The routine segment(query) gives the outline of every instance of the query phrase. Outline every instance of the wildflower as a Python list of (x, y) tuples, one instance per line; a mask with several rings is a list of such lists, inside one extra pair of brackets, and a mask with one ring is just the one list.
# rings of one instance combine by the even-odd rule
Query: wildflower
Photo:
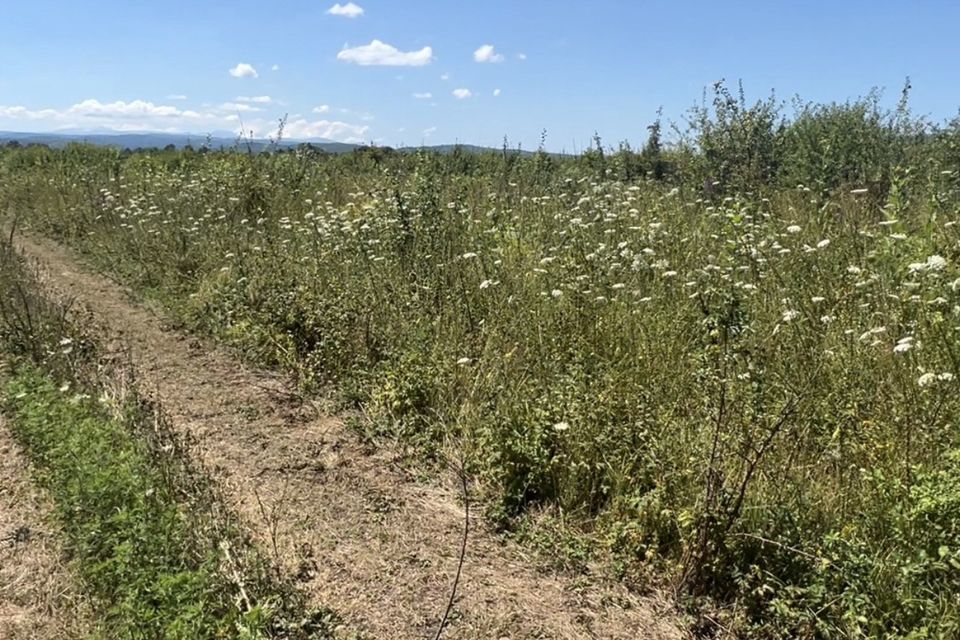
[(935, 382), (937, 378), (936, 374), (928, 372), (921, 375), (917, 380), (917, 385), (921, 387), (926, 387)]
[(791, 225), (787, 227), (787, 232), (791, 234), (795, 234), (800, 233), (802, 229), (800, 226), (796, 225)]
[(460, 366), (464, 366), (469, 364), (472, 362), (471, 358), (467, 357), (462, 357), (457, 360), (457, 365)]
[(819, 241), (816, 246), (817, 249), (821, 249), (825, 248), (829, 245), (831, 241), (828, 239), (824, 239), (820, 241)]
[(493, 284), (491, 280), (487, 279), (480, 283), (479, 287), (481, 290), (486, 289), (492, 285)]
[(563, 294), (562, 290), (557, 289), (553, 289), (551, 292), (551, 296), (555, 298), (560, 298)]
[(910, 350), (913, 346), (913, 342), (914, 338), (911, 336), (907, 336), (900, 339), (897, 343), (893, 348), (893, 352), (899, 354), (905, 353)]
[(553, 429), (558, 432), (563, 432), (569, 430), (570, 426), (566, 421), (562, 421), (554, 424)]
[(789, 309), (783, 312), (782, 319), (783, 322), (790, 322), (799, 316), (801, 312), (791, 309)]
[(937, 375), (937, 379), (940, 381), (952, 381), (954, 378), (954, 374), (949, 372), (944, 372)]
[(471, 259), (477, 258), (478, 254), (474, 252), (467, 252), (462, 255), (462, 259), (466, 260)]

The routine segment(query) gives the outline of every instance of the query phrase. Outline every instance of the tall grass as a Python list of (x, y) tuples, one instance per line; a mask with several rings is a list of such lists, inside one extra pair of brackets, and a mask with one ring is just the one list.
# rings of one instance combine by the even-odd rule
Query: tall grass
[(808, 106), (786, 119), (773, 99), (752, 106), (719, 86), (712, 108), (697, 111), (689, 144), (671, 150), (648, 144), (641, 154), (592, 152), (581, 158), (364, 153), (332, 158), (313, 154), (129, 153), (83, 147), (10, 151), (0, 158), (3, 202), (34, 229), (65, 241), (138, 290), (163, 301), (189, 325), (232, 343), (259, 361), (295, 372), (305, 387), (332, 385), (367, 407), (383, 430), (430, 451), (463, 456), (505, 525), (535, 505), (555, 510), (628, 567), (651, 568), (703, 607), (703, 634), (725, 628), (760, 637), (939, 637), (960, 633), (960, 393), (960, 228), (960, 137), (956, 125), (938, 129), (910, 117), (905, 106), (887, 115), (869, 98), (849, 105)]

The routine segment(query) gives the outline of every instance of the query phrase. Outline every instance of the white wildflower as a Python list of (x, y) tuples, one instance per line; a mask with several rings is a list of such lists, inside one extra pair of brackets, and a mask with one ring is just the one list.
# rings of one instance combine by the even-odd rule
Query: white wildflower
[(912, 336), (908, 336), (901, 338), (893, 348), (893, 352), (899, 354), (905, 353), (913, 347), (913, 343), (914, 339)]
[(929, 372), (921, 375), (917, 380), (918, 386), (922, 387), (926, 387), (935, 382), (937, 377), (934, 373)]

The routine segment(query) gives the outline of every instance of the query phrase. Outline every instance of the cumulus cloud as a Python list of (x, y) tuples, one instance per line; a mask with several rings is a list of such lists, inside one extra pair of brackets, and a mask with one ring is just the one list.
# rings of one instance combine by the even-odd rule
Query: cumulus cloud
[(363, 66), (422, 66), (430, 63), (433, 57), (432, 48), (427, 46), (417, 51), (403, 52), (392, 46), (374, 38), (370, 44), (351, 48), (344, 47), (337, 55), (337, 59), (346, 62)]
[(464, 88), (458, 88), (453, 90), (452, 94), (456, 99), (461, 100), (467, 99), (473, 96), (472, 92), (468, 89)]
[(501, 95), (501, 89), (497, 88), (493, 90), (493, 96), (495, 96), (496, 97)]
[(184, 101), (188, 99), (188, 96), (181, 94), (174, 94), (166, 96), (166, 99), (176, 101)]
[(348, 2), (342, 6), (339, 2), (335, 4), (327, 10), (326, 14), (349, 18), (356, 18), (364, 14), (364, 9), (352, 2)]
[(90, 127), (107, 128), (119, 131), (146, 130), (163, 131), (185, 130), (214, 122), (218, 116), (212, 113), (203, 113), (170, 105), (160, 105), (143, 100), (105, 102), (95, 99), (87, 99), (64, 109), (47, 108), (34, 110), (23, 106), (0, 106), (0, 121), (10, 121), (16, 128), (18, 122), (28, 121), (32, 130), (51, 130)]
[(229, 70), (230, 75), (237, 78), (257, 78), (259, 75), (256, 69), (250, 64), (241, 62)]
[(363, 142), (367, 133), (370, 129), (368, 125), (357, 125), (340, 121), (318, 120), (312, 122), (304, 118), (286, 122), (284, 133), (286, 137), (296, 139), (314, 139), (318, 138), (342, 142), (353, 143)]
[(429, 137), (438, 130), (436, 126), (432, 126), (428, 128), (427, 128), (422, 131), (423, 136), (425, 137)]
[(442, 75), (441, 73), (440, 79), (443, 81), (448, 81), (450, 78), (450, 74), (448, 73), (443, 73)]
[(517, 54), (517, 59), (523, 61), (527, 59), (527, 54), (526, 54), (522, 52)]
[(227, 102), (220, 105), (220, 109), (228, 111), (232, 111), (245, 113), (250, 112), (258, 112), (264, 110), (260, 108), (244, 102)]
[(420, 99), (421, 100), (426, 99), (430, 99), (434, 96), (429, 92), (416, 92), (411, 95), (416, 99)]
[(271, 96), (264, 95), (262, 96), (239, 96), (235, 98), (236, 102), (250, 103), (263, 104), (269, 104), (273, 102)]
[(273, 72), (279, 71), (280, 67), (278, 64), (274, 64), (271, 68), (271, 71), (275, 71)]
[(61, 112), (51, 109), (32, 110), (22, 106), (4, 106), (0, 105), (0, 118), (13, 119), (41, 120), (46, 119), (53, 119), (61, 115)]
[[(53, 131), (69, 128), (101, 128), (117, 131), (148, 131), (178, 133), (201, 133), (223, 129), (238, 131), (242, 114), (263, 111), (254, 101), (246, 102), (234, 101), (196, 111), (141, 100), (105, 102), (95, 99), (88, 99), (63, 109), (33, 109), (23, 106), (0, 106), (0, 129), (8, 126), (14, 130)], [(311, 139), (320, 138), (343, 142), (362, 142), (368, 138), (369, 126), (336, 120), (313, 120), (295, 115), (285, 126), (284, 136), (291, 139)], [(276, 120), (253, 117), (252, 119), (242, 118), (247, 130), (251, 130), (258, 136), (275, 135), (278, 127)], [(322, 105), (313, 111), (326, 114), (330, 107)]]
[(312, 110), (312, 112), (318, 114), (324, 114), (330, 112), (330, 106), (325, 104), (316, 106)]
[(70, 107), (66, 110), (67, 114), (91, 117), (129, 118), (134, 117), (159, 117), (163, 118), (176, 117), (195, 118), (201, 115), (191, 110), (182, 110), (176, 107), (168, 105), (157, 105), (149, 101), (135, 100), (130, 102), (120, 101), (109, 103), (103, 103), (95, 99), (87, 99)]
[(504, 61), (504, 56), (496, 52), (494, 46), (489, 44), (485, 44), (476, 49), (473, 55), (475, 61), (479, 63), (499, 63)]

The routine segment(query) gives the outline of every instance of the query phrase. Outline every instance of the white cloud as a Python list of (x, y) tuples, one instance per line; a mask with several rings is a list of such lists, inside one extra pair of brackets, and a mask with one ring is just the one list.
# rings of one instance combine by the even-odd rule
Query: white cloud
[(159, 105), (143, 100), (104, 102), (94, 99), (87, 99), (64, 109), (49, 108), (33, 110), (23, 106), (0, 106), (0, 121), (9, 122), (13, 128), (22, 127), (17, 123), (28, 122), (31, 130), (46, 131), (68, 128), (104, 128), (120, 131), (175, 131), (196, 130), (216, 122), (221, 116), (211, 112), (200, 112), (168, 105)]
[[(261, 108), (252, 103), (235, 101), (216, 106), (209, 105), (204, 111), (183, 109), (170, 105), (162, 105), (143, 100), (104, 102), (95, 99), (88, 99), (63, 109), (31, 109), (24, 106), (0, 106), (0, 129), (7, 127), (13, 130), (52, 131), (70, 128), (77, 129), (100, 128), (116, 131), (145, 131), (200, 134), (221, 129), (239, 132), (240, 113), (259, 112)], [(343, 142), (362, 142), (367, 139), (370, 126), (335, 120), (314, 120), (295, 116), (285, 125), (284, 136), (293, 139), (320, 138)], [(277, 121), (261, 118), (242, 118), (247, 130), (251, 130), (259, 137), (275, 135), (278, 127)]]
[(363, 66), (422, 66), (430, 63), (433, 56), (431, 47), (427, 46), (417, 51), (403, 52), (390, 45), (378, 40), (373, 39), (370, 44), (352, 48), (345, 47), (337, 55), (338, 60)]
[(41, 120), (56, 118), (62, 113), (53, 109), (31, 110), (23, 106), (0, 106), (0, 118), (13, 119)]
[(330, 112), (330, 106), (325, 104), (319, 105), (313, 108), (311, 112), (318, 114), (324, 114)]
[(475, 61), (479, 63), (499, 63), (504, 61), (504, 56), (496, 52), (494, 46), (489, 44), (485, 44), (476, 49), (473, 55)]
[(436, 126), (432, 126), (423, 130), (422, 133), (424, 137), (429, 137), (438, 130)]
[(527, 59), (527, 54), (521, 52), (516, 55), (517, 59), (523, 61)]
[(286, 122), (284, 134), (287, 138), (302, 139), (320, 138), (342, 142), (355, 143), (363, 142), (370, 127), (365, 125), (357, 125), (339, 121), (331, 121), (325, 120), (309, 121), (304, 118)]
[(120, 118), (143, 117), (184, 117), (188, 118), (199, 117), (197, 112), (189, 110), (181, 110), (177, 107), (166, 105), (156, 105), (150, 101), (136, 100), (130, 102), (118, 101), (110, 103), (103, 103), (95, 99), (87, 99), (70, 107), (65, 113), (86, 117), (107, 117)]
[(259, 112), (264, 110), (245, 102), (227, 102), (222, 104), (218, 107), (223, 110), (240, 112), (244, 113), (251, 112)]
[(451, 93), (455, 98), (459, 100), (463, 100), (472, 97), (472, 93), (469, 89), (463, 88), (457, 88)]
[(330, 15), (339, 16), (349, 18), (355, 18), (364, 14), (364, 9), (352, 2), (348, 2), (344, 5), (337, 3), (325, 12)]
[(443, 81), (448, 81), (450, 78), (450, 74), (448, 73), (443, 73), (442, 75), (441, 73), (440, 79)]
[(271, 71), (275, 71), (273, 72), (279, 71), (280, 67), (278, 64), (274, 64), (271, 68)]
[(250, 103), (265, 104), (269, 104), (273, 102), (272, 98), (269, 96), (263, 95), (265, 96), (239, 96), (235, 98), (236, 102)]
[(501, 95), (501, 89), (497, 88), (493, 90), (493, 96), (495, 96), (496, 97)]
[(181, 94), (174, 94), (166, 96), (166, 99), (170, 100), (179, 101), (184, 101), (188, 99), (188, 96)]
[(229, 70), (230, 75), (237, 78), (243, 78), (248, 77), (253, 78), (257, 78), (259, 75), (255, 68), (251, 64), (239, 62), (234, 68)]
[(429, 92), (416, 92), (411, 95), (416, 99), (430, 99), (434, 96)]

